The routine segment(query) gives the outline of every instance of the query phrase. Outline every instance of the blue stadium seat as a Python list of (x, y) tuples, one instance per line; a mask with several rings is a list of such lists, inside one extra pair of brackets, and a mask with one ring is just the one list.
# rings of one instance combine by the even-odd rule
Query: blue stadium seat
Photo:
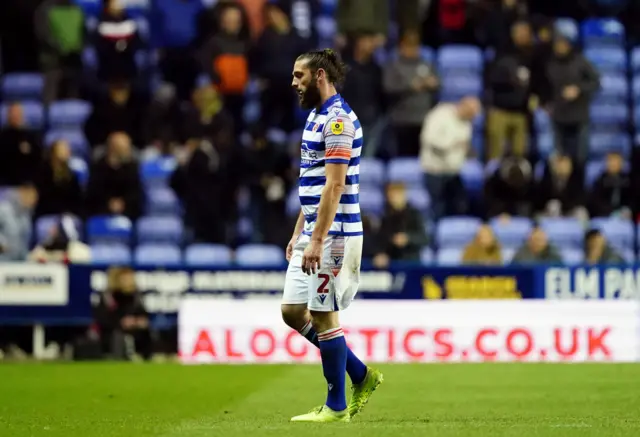
[(391, 160), (387, 168), (387, 180), (393, 182), (403, 182), (408, 185), (423, 185), (423, 171), (420, 162), (418, 158), (396, 158)]
[(82, 62), (83, 66), (86, 70), (93, 71), (97, 70), (99, 65), (99, 61), (97, 51), (94, 47), (90, 46), (86, 46), (83, 50), (82, 55)]
[(149, 160), (141, 164), (141, 168), (140, 170), (143, 183), (148, 187), (166, 186), (168, 185), (168, 181), (176, 167), (177, 163), (174, 157), (160, 157), (160, 158)]
[(232, 252), (230, 248), (224, 245), (216, 244), (194, 244), (189, 246), (185, 249), (184, 258), (186, 265), (193, 267), (224, 267), (232, 265)]
[(445, 248), (437, 250), (436, 261), (437, 265), (442, 266), (459, 266), (462, 262), (463, 249), (459, 248)]
[(437, 63), (440, 74), (444, 77), (453, 72), (467, 72), (477, 75), (481, 73), (483, 69), (484, 59), (482, 51), (477, 46), (463, 45), (444, 45), (438, 52), (438, 56)]
[(92, 111), (92, 105), (88, 102), (80, 100), (64, 100), (60, 101), (56, 101), (49, 106), (48, 117), (50, 127), (55, 129), (68, 128), (82, 128)]
[(328, 16), (321, 16), (316, 18), (315, 25), (316, 30), (317, 28), (319, 38), (325, 40), (333, 40), (337, 32), (337, 24), (336, 20), (332, 17)]
[(582, 249), (574, 248), (561, 248), (560, 253), (563, 263), (569, 266), (575, 266), (584, 263), (584, 253)]
[(601, 89), (597, 95), (597, 97), (603, 101), (615, 103), (626, 103), (629, 96), (629, 85), (626, 76), (618, 74), (603, 74), (600, 79)]
[(626, 127), (629, 122), (629, 109), (627, 105), (622, 103), (616, 104), (599, 104), (595, 103), (591, 105), (590, 114), (591, 121), (595, 126), (596, 128), (601, 127), (607, 127), (613, 129), (621, 129)]
[(180, 214), (181, 210), (180, 202), (172, 189), (165, 187), (157, 187), (147, 190), (147, 205), (146, 212), (151, 215), (170, 214)]
[(462, 247), (470, 242), (474, 238), (477, 231), (481, 224), (480, 220), (475, 217), (460, 216), (458, 217), (445, 217), (438, 222), (436, 230), (436, 243), (439, 248)]
[(138, 219), (136, 225), (136, 230), (137, 240), (139, 243), (158, 242), (181, 244), (183, 237), (183, 224), (180, 218), (176, 216), (148, 216)]
[(364, 213), (371, 214), (377, 216), (381, 215), (383, 213), (385, 204), (385, 197), (382, 189), (374, 188), (365, 188), (361, 187), (359, 195), (360, 205), (361, 211)]
[(430, 204), (431, 199), (429, 193), (425, 188), (415, 186), (411, 187), (407, 191), (407, 201), (411, 206), (419, 211), (424, 214), (428, 211)]
[(596, 66), (599, 72), (604, 73), (609, 73), (626, 74), (628, 63), (626, 51), (621, 47), (592, 47), (586, 49), (584, 52), (585, 56)]
[(542, 133), (552, 132), (551, 120), (549, 116), (548, 112), (539, 108), (534, 111), (534, 125), (537, 132)]
[(625, 40), (625, 30), (623, 25), (618, 20), (609, 18), (607, 19), (591, 19), (585, 20), (582, 24), (582, 35), (585, 46), (594, 45), (623, 45)]
[(45, 145), (50, 146), (56, 141), (63, 139), (68, 142), (74, 155), (88, 156), (89, 150), (89, 144), (82, 130), (73, 130), (63, 129), (61, 130), (52, 130), (48, 131), (45, 137)]
[(617, 133), (594, 133), (590, 135), (589, 140), (590, 156), (594, 158), (598, 158), (610, 152), (615, 151), (619, 152), (626, 156), (629, 156), (631, 151), (631, 139), (627, 134)]
[(143, 244), (136, 247), (134, 254), (135, 263), (139, 266), (150, 267), (159, 266), (168, 267), (172, 266), (174, 267), (182, 265), (182, 254), (180, 248), (176, 245), (165, 243), (151, 243), (147, 244)]
[(572, 218), (553, 218), (545, 217), (540, 220), (540, 224), (546, 233), (550, 242), (560, 247), (567, 247), (582, 248), (584, 239), (584, 229), (579, 220)]
[(132, 259), (132, 255), (130, 249), (127, 245), (119, 243), (103, 243), (101, 244), (96, 244), (91, 246), (91, 259), (93, 264), (112, 265), (127, 265), (131, 263)]
[[(38, 102), (26, 101), (20, 103), (22, 107), (24, 121), (27, 127), (33, 129), (41, 129), (44, 124), (44, 110), (42, 104)], [(0, 127), (5, 127), (7, 123), (7, 120), (9, 104), (3, 104), (0, 108)]]
[(286, 261), (284, 252), (280, 247), (273, 245), (248, 244), (238, 247), (236, 254), (236, 261), (238, 265), (255, 267), (256, 266), (271, 266), (275, 267), (283, 265)]
[(482, 92), (482, 80), (480, 76), (471, 76), (449, 75), (442, 78), (441, 87), (441, 101), (450, 102), (457, 101), (466, 96), (474, 96), (479, 97)]
[(519, 217), (512, 217), (509, 221), (504, 222), (497, 218), (491, 220), (491, 226), (498, 240), (503, 248), (518, 248), (524, 243), (531, 231), (532, 227), (532, 223), (529, 218)]
[(1, 87), (3, 100), (41, 100), (44, 86), (44, 80), (42, 75), (38, 73), (8, 73), (2, 78)]
[(579, 30), (578, 25), (576, 21), (570, 18), (557, 18), (554, 24), (554, 28), (557, 34), (562, 35), (572, 41), (577, 41), (579, 37)]
[(420, 252), (420, 260), (421, 264), (426, 265), (430, 265), (433, 263), (434, 259), (434, 255), (432, 250), (428, 247), (423, 247)]
[(360, 176), (359, 180), (361, 186), (365, 185), (382, 186), (385, 181), (385, 166), (383, 162), (377, 159), (373, 158), (361, 157), (360, 162)]
[(484, 184), (484, 169), (482, 163), (476, 159), (468, 159), (463, 166), (460, 175), (466, 190), (472, 193), (480, 193)]
[(321, 15), (326, 15), (331, 16), (335, 15), (336, 9), (337, 11), (338, 0), (320, 0), (320, 11), (319, 11)]
[(613, 218), (607, 218), (601, 217), (599, 218), (593, 218), (590, 223), (591, 227), (599, 229), (604, 235), (610, 244), (614, 247), (620, 249), (632, 249), (634, 246), (634, 230), (633, 223), (629, 220), (625, 220)]
[(123, 216), (99, 216), (90, 218), (87, 222), (87, 238), (90, 244), (101, 242), (120, 242), (128, 244), (131, 240), (132, 232), (132, 225), (131, 220)]
[(636, 256), (633, 250), (631, 249), (626, 249), (621, 252), (621, 255), (626, 263), (628, 263), (632, 264), (636, 262)]

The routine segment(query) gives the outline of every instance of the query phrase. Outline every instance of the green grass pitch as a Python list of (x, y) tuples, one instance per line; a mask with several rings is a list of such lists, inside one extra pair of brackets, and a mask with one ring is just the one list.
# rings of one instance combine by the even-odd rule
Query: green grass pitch
[(122, 364), (110, 363), (88, 364), (0, 364), (0, 437), (264, 437), (325, 437), (336, 435), (353, 437), (464, 436), (497, 437), (570, 436), (640, 436), (640, 365), (592, 364), (486, 364), (384, 365), (385, 382), (375, 394), (364, 412), (348, 424), (290, 424), (287, 419), (322, 403), (325, 390), (320, 366), (182, 366), (174, 364)]

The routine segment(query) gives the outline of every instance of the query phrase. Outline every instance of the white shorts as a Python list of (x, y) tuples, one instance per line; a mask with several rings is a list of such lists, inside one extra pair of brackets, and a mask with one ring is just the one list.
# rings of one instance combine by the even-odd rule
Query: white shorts
[(319, 271), (315, 274), (307, 275), (301, 270), (303, 253), (310, 240), (309, 236), (301, 235), (296, 242), (286, 275), (282, 304), (307, 304), (310, 310), (322, 312), (329, 312), (343, 310), (347, 308), (356, 295), (360, 280), (360, 271), (363, 236), (330, 236), (325, 239), (321, 264)]

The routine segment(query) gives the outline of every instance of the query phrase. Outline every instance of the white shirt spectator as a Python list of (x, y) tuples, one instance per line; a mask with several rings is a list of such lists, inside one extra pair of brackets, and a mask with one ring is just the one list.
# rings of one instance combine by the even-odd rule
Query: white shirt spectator
[(421, 133), (421, 148), (420, 157), (422, 168), (426, 173), (447, 175), (458, 174), (461, 170), (466, 158), (472, 134), (472, 124), (471, 120), (460, 115), (460, 106), (454, 103), (439, 103), (427, 115), (424, 120)]

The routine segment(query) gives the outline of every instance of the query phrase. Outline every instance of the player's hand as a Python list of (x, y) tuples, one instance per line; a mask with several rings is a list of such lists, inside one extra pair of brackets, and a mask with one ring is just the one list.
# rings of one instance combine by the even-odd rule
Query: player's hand
[(302, 259), (302, 268), (303, 272), (309, 275), (317, 273), (319, 270), (321, 265), (322, 251), (322, 243), (312, 240), (307, 246), (304, 251)]
[(580, 88), (574, 85), (570, 85), (565, 87), (562, 94), (564, 99), (571, 101), (572, 101), (579, 97), (580, 93)]
[(293, 253), (293, 249), (297, 241), (298, 237), (297, 235), (294, 235), (289, 242), (286, 248), (286, 260), (289, 262), (291, 260)]

